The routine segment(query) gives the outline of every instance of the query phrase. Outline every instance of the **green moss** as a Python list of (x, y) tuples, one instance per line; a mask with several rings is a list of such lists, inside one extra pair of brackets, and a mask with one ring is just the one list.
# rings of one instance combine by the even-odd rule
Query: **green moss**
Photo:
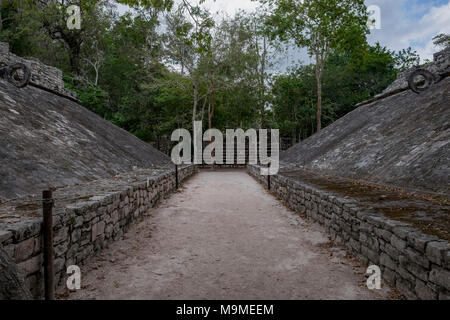
[(448, 199), (433, 197), (422, 195), (414, 195), (392, 188), (377, 186), (370, 186), (357, 181), (346, 180), (335, 177), (326, 177), (301, 170), (282, 173), (281, 174), (314, 186), (321, 190), (328, 191), (333, 193), (339, 196), (352, 198), (358, 201), (362, 205), (390, 219), (408, 223), (415, 227), (420, 228), (424, 233), (437, 236), (450, 241), (450, 209)]

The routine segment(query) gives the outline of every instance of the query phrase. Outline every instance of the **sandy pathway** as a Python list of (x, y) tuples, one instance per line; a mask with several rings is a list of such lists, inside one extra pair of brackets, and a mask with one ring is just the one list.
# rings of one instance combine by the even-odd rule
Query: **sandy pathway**
[(203, 171), (186, 182), (182, 190), (163, 202), (148, 219), (132, 228), (121, 241), (116, 242), (83, 267), (82, 290), (70, 295), (69, 299), (369, 299), (390, 298), (390, 293), (387, 288), (371, 293), (365, 286), (364, 269), (353, 260), (346, 257), (344, 250), (329, 246), (327, 237), (320, 227), (303, 220), (287, 209), (244, 171)]

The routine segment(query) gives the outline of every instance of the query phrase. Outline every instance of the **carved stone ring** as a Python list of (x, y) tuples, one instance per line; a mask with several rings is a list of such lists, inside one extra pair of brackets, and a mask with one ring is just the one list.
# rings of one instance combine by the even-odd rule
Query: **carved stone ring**
[(29, 68), (24, 64), (20, 63), (16, 63), (11, 65), (4, 67), (0, 69), (0, 76), (4, 78), (10, 82), (14, 85), (19, 88), (25, 87), (29, 83), (31, 76), (31, 72)]

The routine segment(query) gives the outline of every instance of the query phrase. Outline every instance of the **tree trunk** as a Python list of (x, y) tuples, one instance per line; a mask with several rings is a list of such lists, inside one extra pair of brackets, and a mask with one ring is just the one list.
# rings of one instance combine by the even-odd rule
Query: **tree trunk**
[[(210, 104), (208, 112), (208, 116), (209, 128), (211, 131), (212, 127), (212, 120), (214, 113), (215, 109), (214, 92), (214, 88), (213, 90), (210, 97)], [(211, 157), (215, 157), (215, 151), (214, 149), (211, 153)], [(212, 144), (213, 140), (211, 134), (210, 137), (210, 141)], [(214, 164), (213, 163), (212, 168), (214, 168)]]
[(208, 120), (209, 122), (209, 129), (212, 129), (212, 119), (214, 115), (215, 109), (215, 102), (214, 87), (211, 93), (210, 100), (209, 118)]
[(297, 139), (296, 131), (295, 126), (293, 129), (292, 127), (291, 134), (291, 142), (292, 146), (296, 144), (297, 142), (296, 138)]
[(25, 286), (23, 278), (20, 274), (16, 264), (12, 261), (7, 252), (0, 247), (0, 300), (31, 300), (32, 298), (30, 291)]
[(194, 130), (194, 124), (196, 120), (197, 108), (198, 103), (198, 99), (199, 91), (198, 93), (198, 88), (194, 83), (193, 87), (194, 93), (194, 103), (193, 107), (192, 124), (192, 130)]
[(322, 95), (321, 97), (322, 92), (321, 81), (320, 76), (317, 80), (317, 99), (318, 97), (317, 104), (317, 132), (321, 132), (320, 131), (322, 127), (321, 123), (322, 107)]
[(77, 75), (81, 74), (80, 73), (79, 60), (79, 54), (78, 50), (74, 49), (76, 50), (72, 51), (72, 47), (69, 54), (69, 61), (71, 66), (71, 70)]
[(322, 87), (321, 80), (323, 68), (322, 63), (319, 56), (319, 52), (317, 50), (316, 53), (316, 70), (317, 90), (317, 117), (316, 115), (317, 123), (317, 132), (321, 132), (320, 131), (322, 127), (321, 123), (322, 107)]

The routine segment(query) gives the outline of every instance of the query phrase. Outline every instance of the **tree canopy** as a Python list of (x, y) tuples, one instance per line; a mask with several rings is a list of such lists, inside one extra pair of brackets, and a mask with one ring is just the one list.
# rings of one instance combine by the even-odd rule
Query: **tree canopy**
[[(170, 149), (169, 137), (176, 128), (191, 129), (193, 120), (202, 120), (205, 127), (223, 130), (230, 128), (280, 128), (285, 147), (306, 138), (354, 109), (356, 103), (374, 96), (390, 84), (395, 79), (397, 72), (419, 63), (418, 56), (410, 47), (395, 53), (380, 45), (367, 45), (367, 10), (362, 0), (304, 0), (260, 0), (264, 4), (257, 13), (238, 12), (235, 16), (218, 18), (199, 4), (185, 0), (80, 0), (74, 1), (4, 0), (0, 7), (0, 40), (8, 42), (12, 52), (25, 57), (33, 57), (63, 70), (66, 87), (77, 92), (82, 105), (166, 152)], [(312, 63), (293, 66), (281, 73), (277, 66), (278, 59), (283, 56), (283, 42), (307, 49), (314, 58)], [(69, 30), (66, 25), (68, 15), (65, 9), (70, 4), (79, 5), (82, 13), (81, 29)], [(116, 4), (127, 4), (133, 11), (119, 15)], [(448, 35), (439, 35), (435, 39), (437, 45), (448, 46)]]

